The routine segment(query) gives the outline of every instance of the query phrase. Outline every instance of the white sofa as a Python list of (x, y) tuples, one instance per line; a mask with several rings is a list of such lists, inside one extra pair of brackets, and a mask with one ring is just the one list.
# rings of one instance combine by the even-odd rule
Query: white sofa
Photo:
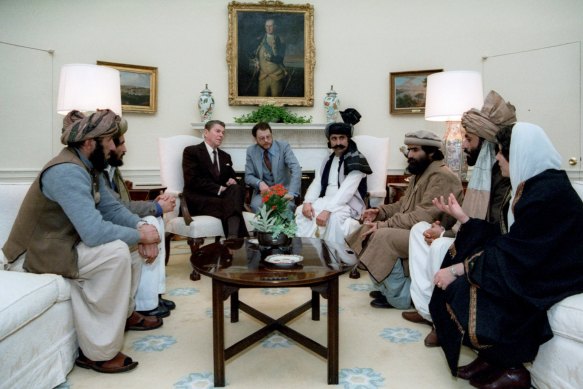
[[(61, 276), (50, 274), (43, 275), (4, 270), (5, 257), (0, 250), (0, 357), (0, 389), (29, 388), (53, 388), (66, 381), (66, 376), (73, 367), (78, 347), (73, 321), (69, 285)], [(4, 245), (22, 201), (30, 185), (26, 184), (0, 183), (0, 248)]]
[[(583, 388), (583, 294), (578, 294), (565, 299), (553, 306), (548, 312), (549, 321), (554, 334), (553, 338), (541, 346), (537, 356), (530, 369), (533, 385), (538, 389), (578, 389)], [(583, 182), (573, 182), (573, 186), (583, 200)]]

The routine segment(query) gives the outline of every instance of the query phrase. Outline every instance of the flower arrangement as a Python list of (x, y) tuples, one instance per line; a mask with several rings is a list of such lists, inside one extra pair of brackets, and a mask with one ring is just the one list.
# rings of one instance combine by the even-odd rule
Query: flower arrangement
[(274, 239), (283, 234), (289, 237), (295, 236), (297, 228), (293, 212), (288, 207), (288, 201), (287, 191), (284, 186), (279, 184), (270, 187), (268, 191), (264, 192), (262, 200), (263, 204), (256, 217), (251, 223), (259, 233), (260, 232), (272, 234)]

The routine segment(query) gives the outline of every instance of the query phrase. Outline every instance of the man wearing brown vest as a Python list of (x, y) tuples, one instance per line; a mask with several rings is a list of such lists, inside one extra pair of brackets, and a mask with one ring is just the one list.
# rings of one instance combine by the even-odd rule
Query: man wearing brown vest
[[(107, 373), (116, 373), (134, 369), (138, 363), (122, 353), (124, 330), (148, 330), (160, 327), (163, 321), (157, 317), (143, 316), (134, 311), (134, 298), (143, 261), (150, 262), (156, 258), (160, 237), (155, 228), (127, 210), (107, 189), (100, 173), (110, 152), (115, 149), (112, 137), (121, 118), (109, 110), (100, 110), (88, 117), (74, 110), (65, 117), (61, 142), (67, 146), (43, 168), (26, 195), (7, 241), (2, 249), (9, 264), (9, 270), (18, 270), (19, 266), (31, 273), (53, 273), (62, 275), (71, 287), (71, 302), (80, 350), (76, 364), (81, 367)], [(137, 246), (137, 250), (129, 251)]]

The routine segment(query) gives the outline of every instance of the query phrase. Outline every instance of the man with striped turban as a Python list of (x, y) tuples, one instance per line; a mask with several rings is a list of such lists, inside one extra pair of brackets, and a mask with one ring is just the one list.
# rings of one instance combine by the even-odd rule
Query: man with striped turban
[[(466, 131), (463, 146), (468, 165), (474, 166), (463, 203), (463, 209), (470, 215), (496, 224), (500, 220), (504, 199), (509, 194), (510, 180), (502, 176), (496, 158), (496, 135), (500, 129), (516, 122), (515, 107), (506, 101), (495, 91), (490, 91), (481, 110), (473, 108), (463, 114), (462, 125)], [(455, 225), (451, 230), (445, 230), (438, 220), (431, 224), (419, 221), (411, 230), (409, 246), (409, 265), (411, 277), (410, 295), (417, 311), (401, 313), (404, 319), (414, 322), (432, 325), (428, 305), (434, 288), (433, 277), (440, 267), (449, 247), (453, 242), (460, 224)], [(436, 333), (433, 329), (425, 340), (426, 347), (435, 347), (439, 345)]]
[(155, 228), (127, 210), (108, 190), (101, 174), (109, 153), (115, 149), (112, 137), (117, 130), (120, 117), (110, 110), (100, 110), (88, 116), (73, 110), (64, 118), (61, 142), (67, 146), (55, 157), (45, 165), (31, 186), (22, 204), (10, 234), (2, 250), (12, 271), (20, 267), (31, 273), (53, 273), (62, 275), (71, 287), (71, 303), (80, 350), (76, 365), (103, 373), (116, 373), (134, 369), (138, 364), (121, 352), (125, 330), (148, 330), (161, 327), (162, 319), (141, 315), (134, 311), (134, 297), (139, 279), (142, 262), (150, 262), (156, 258), (160, 237)]

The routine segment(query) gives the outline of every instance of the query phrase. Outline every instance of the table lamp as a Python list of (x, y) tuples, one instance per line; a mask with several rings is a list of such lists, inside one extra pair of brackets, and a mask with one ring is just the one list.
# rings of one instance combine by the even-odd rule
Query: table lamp
[(77, 110), (83, 112), (94, 112), (98, 109), (109, 109), (121, 116), (122, 112), (121, 101), (120, 74), (118, 70), (110, 67), (87, 64), (67, 64), (62, 66), (61, 70), (57, 106), (57, 112), (62, 115), (65, 115), (72, 110)]
[(449, 168), (464, 181), (467, 168), (462, 147), (464, 133), (461, 124), (462, 113), (472, 108), (480, 109), (483, 104), (483, 92), (481, 74), (475, 71), (447, 71), (432, 74), (428, 76), (427, 83), (425, 113), (425, 119), (429, 121), (446, 121), (446, 130), (444, 136), (444, 149), (445, 161)]

